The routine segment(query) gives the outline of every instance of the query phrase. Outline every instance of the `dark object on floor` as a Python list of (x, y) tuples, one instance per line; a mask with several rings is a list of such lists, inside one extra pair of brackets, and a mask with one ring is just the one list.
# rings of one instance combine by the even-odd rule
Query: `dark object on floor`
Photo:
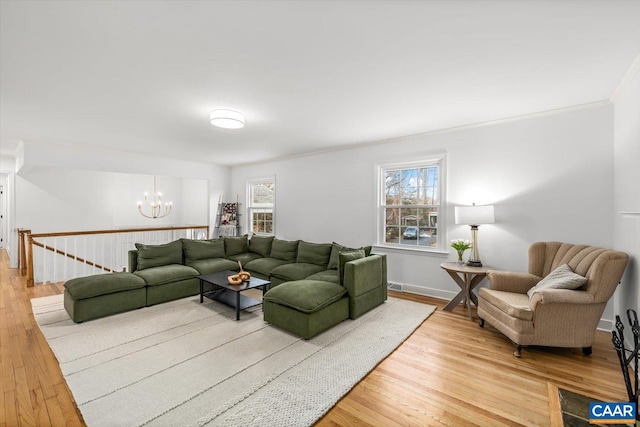
[[(626, 311), (628, 320), (632, 328), (634, 344), (634, 348), (630, 350), (625, 347), (624, 332), (624, 326), (619, 315), (616, 315), (616, 326), (617, 332), (612, 330), (612, 339), (613, 345), (617, 352), (630, 403), (634, 402), (638, 403), (639, 391), (639, 380), (638, 376), (640, 341), (640, 328), (637, 315), (634, 310), (630, 309)], [(629, 371), (629, 367), (633, 362), (633, 370), (636, 373), (634, 383), (632, 386)], [(636, 410), (636, 420), (640, 420), (640, 411)]]

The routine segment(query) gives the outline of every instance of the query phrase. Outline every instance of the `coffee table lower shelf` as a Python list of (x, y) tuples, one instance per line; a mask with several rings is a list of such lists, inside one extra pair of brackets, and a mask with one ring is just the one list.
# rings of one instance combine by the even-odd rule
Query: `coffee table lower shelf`
[[(262, 304), (262, 301), (241, 294), (240, 292), (261, 287), (263, 296), (266, 288), (271, 282), (253, 277), (248, 281), (237, 285), (230, 285), (227, 280), (228, 276), (235, 273), (232, 271), (224, 271), (215, 273), (197, 276), (200, 281), (200, 303), (202, 303), (204, 297), (217, 301), (236, 309), (236, 320), (240, 319), (240, 311)], [(214, 288), (208, 292), (204, 290), (204, 283), (210, 283)]]
[(258, 305), (262, 305), (262, 301), (243, 295), (239, 292), (230, 291), (225, 289), (219, 289), (214, 291), (204, 292), (202, 296), (222, 303), (236, 309), (236, 320), (239, 320), (239, 312)]

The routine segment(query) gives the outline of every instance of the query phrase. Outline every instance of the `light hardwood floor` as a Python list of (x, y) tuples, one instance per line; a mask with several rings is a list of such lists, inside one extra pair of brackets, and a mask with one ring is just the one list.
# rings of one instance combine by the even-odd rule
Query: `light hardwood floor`
[[(512, 356), (513, 345), (503, 336), (489, 326), (482, 329), (474, 322), (469, 321), (462, 306), (451, 312), (441, 311), (447, 301), (394, 292), (393, 296), (436, 305), (439, 309), (418, 328), (410, 338), (378, 366), (317, 423), (321, 426), (422, 426), (521, 425), (538, 426), (553, 425), (548, 390), (555, 385), (607, 401), (627, 400), (616, 354), (612, 347), (609, 333), (598, 332), (592, 356), (584, 356), (579, 349), (528, 348), (524, 350), (522, 360)], [(0, 252), (0, 427), (29, 426), (80, 426), (84, 423), (62, 376), (56, 360), (34, 321), (30, 303), (31, 298), (62, 293), (63, 288), (58, 284), (26, 288), (25, 281), (14, 268), (10, 270), (6, 251)]]

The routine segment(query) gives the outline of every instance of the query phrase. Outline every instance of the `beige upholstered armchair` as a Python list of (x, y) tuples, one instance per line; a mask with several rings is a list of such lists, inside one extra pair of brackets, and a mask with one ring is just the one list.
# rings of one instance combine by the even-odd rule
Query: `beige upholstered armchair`
[(621, 278), (628, 261), (628, 255), (622, 252), (584, 245), (578, 245), (556, 242), (537, 242), (530, 247), (528, 273), (488, 271), (489, 288), (480, 288), (478, 303), (478, 314), (481, 328), (486, 320), (518, 345), (514, 355), (520, 358), (522, 346), (533, 345), (560, 347), (582, 347), (584, 355), (591, 354), (596, 329), (605, 307)]

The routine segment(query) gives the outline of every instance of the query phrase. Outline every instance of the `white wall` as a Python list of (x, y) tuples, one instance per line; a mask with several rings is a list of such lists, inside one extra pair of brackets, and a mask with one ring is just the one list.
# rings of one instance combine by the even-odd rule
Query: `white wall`
[[(630, 77), (623, 85), (614, 98), (614, 225), (615, 233), (614, 244), (616, 249), (627, 252), (630, 256), (630, 261), (615, 297), (615, 313), (620, 315), (629, 332), (630, 329), (626, 317), (626, 309), (640, 310), (640, 165), (640, 55), (631, 70)], [(623, 216), (618, 213), (622, 211), (637, 212), (638, 216)]]
[[(276, 176), (276, 233), (279, 238), (327, 242), (334, 241), (353, 246), (372, 244), (376, 238), (376, 190), (375, 167), (378, 163), (418, 159), (443, 150), (447, 153), (447, 192), (449, 204), (441, 222), (446, 219), (447, 239), (470, 236), (469, 227), (454, 225), (453, 206), (473, 204), (495, 204), (496, 224), (480, 226), (479, 237), (480, 255), (484, 264), (499, 269), (526, 271), (528, 246), (535, 241), (553, 240), (613, 247), (613, 149), (613, 106), (609, 103), (600, 103), (586, 108), (574, 109), (493, 124), (420, 135), (378, 144), (266, 163), (231, 168), (231, 192), (244, 194), (246, 180), (268, 176)], [(407, 290), (451, 299), (459, 289), (439, 266), (441, 262), (454, 259), (453, 251), (447, 255), (433, 255), (377, 248), (376, 252), (388, 254), (389, 281), (404, 284)], [(612, 319), (612, 308), (607, 308), (604, 319)]]
[[(54, 144), (28, 142), (20, 145), (16, 162), (18, 166), (17, 174), (9, 174), (15, 178), (15, 206), (10, 233), (13, 238), (9, 252), (17, 254), (17, 228), (27, 228), (35, 232), (76, 231), (80, 230), (177, 225), (209, 225), (213, 228), (219, 195), (227, 191), (229, 168), (216, 165), (183, 161), (109, 151), (99, 151)], [(171, 215), (161, 219), (147, 219), (137, 213), (136, 201), (143, 199), (143, 192), (153, 192), (153, 174), (158, 174), (158, 190), (163, 192), (166, 201), (172, 201), (174, 205)], [(12, 268), (16, 266), (17, 257), (11, 257)]]

